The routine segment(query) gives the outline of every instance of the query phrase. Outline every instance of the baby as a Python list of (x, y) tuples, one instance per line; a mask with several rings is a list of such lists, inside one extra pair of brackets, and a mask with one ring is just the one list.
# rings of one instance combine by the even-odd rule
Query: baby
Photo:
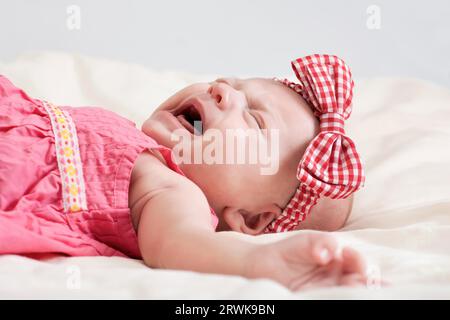
[[(125, 256), (142, 259), (149, 267), (191, 270), (201, 272), (239, 275), (249, 278), (271, 278), (294, 291), (311, 283), (329, 285), (337, 284), (348, 285), (365, 283), (365, 261), (358, 252), (348, 247), (340, 248), (332, 235), (317, 232), (298, 234), (277, 242), (257, 245), (250, 236), (301, 229), (336, 230), (344, 225), (352, 206), (352, 194), (364, 184), (364, 175), (353, 141), (344, 135), (344, 120), (350, 116), (353, 84), (349, 68), (337, 56), (313, 55), (293, 61), (292, 65), (300, 84), (286, 80), (222, 78), (210, 83), (194, 84), (178, 92), (162, 104), (144, 123), (140, 132), (132, 122), (104, 109), (88, 107), (78, 108), (56, 106), (48, 102), (31, 98), (0, 76), (0, 254), (20, 254), (35, 257), (45, 254)], [(266, 161), (222, 162), (216, 161), (230, 150), (229, 131), (249, 142), (244, 149), (251, 154), (260, 151), (262, 145), (274, 151)], [(213, 159), (192, 159), (192, 155), (206, 155), (205, 149)], [(276, 161), (275, 170), (264, 171), (264, 165)], [(225, 141), (217, 142), (218, 137), (225, 137)]]

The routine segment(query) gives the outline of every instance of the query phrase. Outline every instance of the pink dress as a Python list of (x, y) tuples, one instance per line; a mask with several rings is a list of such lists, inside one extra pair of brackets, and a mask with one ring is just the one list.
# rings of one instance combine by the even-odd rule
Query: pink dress
[[(172, 170), (182, 173), (173, 160), (171, 150), (160, 145), (137, 129), (134, 123), (114, 113), (101, 108), (89, 107), (74, 108), (70, 107), (58, 107), (46, 102), (31, 98), (4, 77), (0, 75), (0, 254), (12, 254), (35, 255), (53, 253), (75, 256), (125, 256), (141, 258), (136, 233), (132, 225), (128, 199), (131, 172), (135, 161), (139, 154), (147, 149), (158, 149)], [(213, 228), (217, 227), (217, 218), (211, 210)]]

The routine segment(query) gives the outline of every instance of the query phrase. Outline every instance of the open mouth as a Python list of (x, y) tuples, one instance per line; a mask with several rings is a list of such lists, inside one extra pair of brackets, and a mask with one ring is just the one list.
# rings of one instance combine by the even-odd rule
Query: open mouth
[(179, 110), (175, 112), (174, 116), (175, 116), (185, 129), (189, 131), (191, 134), (198, 135), (202, 135), (203, 131), (203, 123), (201, 114), (194, 105), (186, 105)]

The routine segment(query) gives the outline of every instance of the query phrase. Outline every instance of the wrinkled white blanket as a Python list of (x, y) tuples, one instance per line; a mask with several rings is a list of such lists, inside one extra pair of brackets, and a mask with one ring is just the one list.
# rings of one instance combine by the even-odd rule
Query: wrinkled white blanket
[[(356, 195), (354, 210), (347, 226), (336, 234), (342, 243), (349, 243), (366, 254), (371, 262), (371, 277), (366, 288), (313, 288), (294, 294), (271, 280), (249, 280), (238, 277), (166, 270), (155, 270), (145, 267), (141, 261), (108, 257), (58, 258), (42, 262), (14, 255), (0, 256), (0, 298), (119, 298), (200, 299), (262, 299), (395, 298), (450, 298), (450, 90), (420, 80), (400, 78), (356, 79), (354, 112), (347, 125), (347, 132), (353, 137), (365, 161), (367, 178), (366, 187)], [(141, 66), (60, 53), (40, 53), (21, 57), (10, 63), (0, 63), (0, 71), (32, 96), (47, 99), (57, 104), (78, 106), (85, 105), (96, 105), (108, 108), (135, 121), (138, 127), (159, 103), (177, 90), (194, 81), (213, 80), (214, 76), (200, 76), (171, 72), (156, 72)], [(255, 241), (274, 241), (292, 234), (258, 236)], [(376, 280), (378, 275), (391, 284), (387, 287), (380, 287)]]

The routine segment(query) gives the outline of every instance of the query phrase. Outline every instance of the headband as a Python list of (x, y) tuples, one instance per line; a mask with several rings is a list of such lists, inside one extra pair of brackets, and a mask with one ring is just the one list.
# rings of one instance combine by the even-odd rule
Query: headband
[(287, 79), (281, 80), (276, 79), (289, 87), (299, 94), (309, 103), (320, 123), (320, 132), (309, 144), (298, 166), (297, 173), (299, 185), (294, 195), (280, 216), (273, 220), (265, 229), (265, 233), (290, 231), (295, 229), (307, 216), (320, 197), (328, 197), (334, 199), (341, 199), (346, 198), (363, 186), (365, 178), (362, 165), (354, 143), (349, 137), (345, 135), (344, 126), (345, 120), (349, 118), (352, 110), (352, 101), (354, 84), (349, 67), (338, 56), (314, 54), (292, 61), (292, 67), (300, 83), (294, 83)]

